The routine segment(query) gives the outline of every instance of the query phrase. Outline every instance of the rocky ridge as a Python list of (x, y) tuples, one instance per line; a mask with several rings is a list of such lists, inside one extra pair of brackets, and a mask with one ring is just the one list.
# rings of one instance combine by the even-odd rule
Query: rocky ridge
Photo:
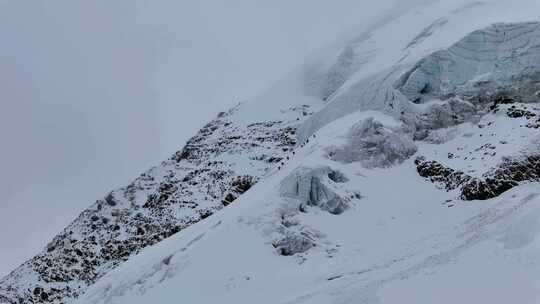
[(232, 203), (252, 186), (272, 168), (279, 167), (291, 153), (296, 144), (296, 126), (311, 113), (308, 105), (283, 109), (285, 121), (264, 121), (242, 125), (236, 123), (234, 117), (241, 107), (240, 105), (226, 113), (220, 113), (218, 117), (202, 128), (183, 148), (166, 161), (142, 174), (127, 186), (110, 192), (102, 199), (95, 202), (48, 244), (44, 251), (22, 265), (0, 281), (0, 303), (64, 303), (81, 295), (88, 286), (141, 250), (162, 240), (209, 216)]

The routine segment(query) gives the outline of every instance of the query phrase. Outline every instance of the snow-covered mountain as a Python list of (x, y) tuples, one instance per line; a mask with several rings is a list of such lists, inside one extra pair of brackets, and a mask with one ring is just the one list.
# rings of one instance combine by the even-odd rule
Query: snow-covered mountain
[(534, 22), (539, 6), (533, 1), (457, 1), (422, 1), (409, 5), (401, 4), (336, 52), (328, 50), (299, 68), (256, 99), (219, 114), (171, 158), (141, 175), (126, 187), (112, 191), (85, 210), (38, 255), (0, 280), (0, 303), (178, 303), (446, 303), (536, 303), (540, 301), (540, 242), (535, 239), (540, 230), (540, 133), (540, 23)]

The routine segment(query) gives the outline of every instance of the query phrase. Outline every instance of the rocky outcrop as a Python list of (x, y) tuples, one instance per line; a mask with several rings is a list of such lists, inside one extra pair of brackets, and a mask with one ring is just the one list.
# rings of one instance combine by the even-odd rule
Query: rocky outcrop
[(508, 190), (525, 182), (536, 182), (540, 181), (540, 154), (527, 155), (521, 159), (505, 159), (495, 170), (484, 175), (482, 179), (473, 179), (464, 185), (461, 190), (462, 198), (466, 200), (483, 200), (496, 197)]
[(429, 161), (422, 157), (420, 157), (415, 160), (417, 171), (420, 176), (428, 179), (439, 187), (448, 191), (458, 188), (472, 178), (470, 176), (460, 171), (447, 167), (436, 161)]
[(525, 182), (536, 182), (540, 181), (540, 154), (533, 154), (519, 159), (506, 159), (495, 169), (486, 173), (480, 178), (474, 178), (460, 171), (445, 166), (436, 161), (427, 161), (423, 158), (419, 158), (415, 160), (416, 167), (419, 175), (428, 179), (447, 191), (459, 189), (461, 198), (465, 200), (484, 200), (496, 197), (509, 190)]
[(239, 108), (235, 108), (227, 113), (221, 113), (188, 141), (184, 148), (156, 167), (142, 174), (126, 187), (113, 191), (94, 203), (49, 243), (43, 251), (0, 280), (0, 303), (65, 303), (81, 295), (88, 286), (144, 248), (153, 245), (193, 224), (205, 219), (229, 204), (252, 187), (269, 169), (276, 166), (276, 159), (284, 159), (290, 155), (296, 143), (296, 127), (306, 116), (308, 106), (282, 110), (290, 119), (286, 121), (264, 121), (243, 125), (235, 122), (235, 115)]

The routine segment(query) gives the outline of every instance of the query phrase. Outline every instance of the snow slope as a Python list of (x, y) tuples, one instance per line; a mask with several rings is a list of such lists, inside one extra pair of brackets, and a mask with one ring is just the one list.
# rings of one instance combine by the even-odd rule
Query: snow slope
[(112, 192), (85, 211), (39, 255), (0, 281), (0, 303), (36, 302), (47, 303), (175, 303), (179, 301), (198, 303), (373, 303), (538, 302), (539, 223), (540, 139), (536, 132), (540, 126), (539, 73), (540, 24), (533, 22), (539, 7), (534, 1), (419, 1), (412, 5), (401, 4), (338, 52), (326, 52), (302, 66), (257, 98), (218, 115), (173, 157), (142, 175), (127, 187)]
[[(399, 165), (385, 169), (365, 169), (359, 163), (341, 164), (328, 159), (324, 148), (342, 142), (351, 122), (375, 116), (379, 120), (392, 120), (373, 113), (361, 113), (347, 116), (321, 129), (308, 145), (300, 148), (284, 169), (274, 172), (242, 197), (230, 208), (145, 251), (99, 281), (83, 296), (79, 303), (175, 303), (179, 300), (198, 303), (363, 303), (435, 303), (475, 302), (486, 303), (534, 303), (540, 299), (538, 280), (540, 244), (536, 237), (540, 231), (539, 189), (537, 184), (523, 185), (487, 202), (465, 202), (458, 199), (455, 191), (448, 192), (438, 189), (417, 175), (412, 158)], [(336, 216), (319, 206), (300, 207), (300, 201), (282, 196), (283, 183), (300, 168), (326, 168), (340, 173), (345, 179), (320, 178), (324, 184), (343, 199), (349, 208)], [(274, 246), (288, 234), (306, 236), (314, 245), (307, 250), (290, 256), (281, 256)], [(453, 151), (458, 143), (478, 144), (474, 137), (463, 137), (463, 131), (457, 130), (455, 139), (448, 142), (438, 152)], [(433, 144), (418, 144), (418, 155), (427, 155), (433, 151)]]

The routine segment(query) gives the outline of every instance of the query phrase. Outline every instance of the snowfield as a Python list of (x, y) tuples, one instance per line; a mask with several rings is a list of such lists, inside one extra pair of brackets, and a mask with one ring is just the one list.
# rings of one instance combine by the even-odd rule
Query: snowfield
[(0, 303), (76, 303), (81, 304), (212, 303), (540, 303), (540, 166), (540, 23), (534, 22), (540, 7), (535, 1), (422, 1), (410, 6), (401, 4), (337, 52), (322, 52), (319, 58), (306, 63), (258, 98), (220, 114), (169, 160), (143, 174), (126, 188), (115, 190), (87, 210), (39, 255), (0, 281)]
[[(272, 173), (230, 207), (206, 221), (193, 226), (136, 256), (92, 286), (79, 303), (174, 303), (180, 299), (200, 303), (380, 303), (476, 303), (536, 303), (539, 299), (537, 274), (540, 267), (540, 243), (536, 237), (540, 231), (540, 187), (533, 183), (517, 187), (490, 201), (465, 202), (456, 198), (456, 193), (439, 190), (417, 174), (412, 159), (388, 169), (365, 169), (359, 163), (343, 164), (328, 160), (323, 148), (341, 136), (336, 130), (346, 130), (352, 117), (346, 117), (322, 130), (292, 158), (286, 168)], [(346, 180), (332, 181), (328, 176), (320, 181), (344, 200), (349, 208), (337, 216), (319, 205), (301, 207), (301, 200), (280, 196), (282, 185), (299, 168), (330, 168), (344, 176)], [(288, 235), (305, 236), (314, 245), (291, 256), (280, 255), (272, 245)], [(476, 140), (458, 133), (455, 140), (445, 143), (454, 150), (458, 142), (467, 138), (472, 145)], [(432, 144), (420, 144), (418, 154), (432, 151)]]

